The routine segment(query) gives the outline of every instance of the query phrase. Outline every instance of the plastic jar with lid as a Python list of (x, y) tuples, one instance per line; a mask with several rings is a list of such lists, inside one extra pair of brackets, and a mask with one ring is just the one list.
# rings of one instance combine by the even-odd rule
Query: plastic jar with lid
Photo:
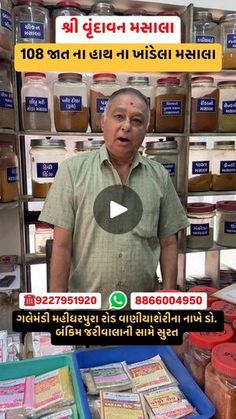
[(193, 24), (193, 33), (192, 42), (195, 43), (215, 43), (219, 42), (219, 32), (218, 25), (213, 21), (212, 17), (212, 13), (208, 10), (200, 10), (202, 11), (197, 11), (194, 13)]
[(211, 360), (211, 353), (213, 349), (217, 345), (224, 343), (233, 341), (233, 331), (232, 327), (227, 324), (224, 324), (224, 332), (191, 332), (189, 333), (185, 343), (184, 354), (184, 363), (187, 368), (193, 376), (195, 380), (201, 388), (204, 388), (205, 380), (205, 370), (207, 365)]
[(209, 191), (211, 186), (211, 151), (207, 147), (206, 141), (201, 141), (199, 142), (190, 142), (189, 147), (189, 155), (188, 178), (188, 188), (189, 192), (196, 192)]
[(25, 82), (23, 86), (21, 92), (23, 117), (23, 126), (24, 130), (51, 131), (51, 97), (49, 87), (44, 73), (35, 73), (29, 72), (25, 74)]
[(111, 16), (115, 14), (115, 10), (113, 5), (109, 2), (103, 1), (104, 2), (99, 2), (94, 4), (92, 7), (90, 12), (89, 15), (98, 16)]
[(12, 52), (12, 9), (11, 2), (8, 0), (0, 0), (0, 48), (2, 48), (6, 51), (8, 52)]
[(77, 141), (75, 144), (75, 153), (78, 154), (91, 151), (100, 149), (100, 147), (104, 144), (104, 140), (98, 140), (88, 139), (88, 141)]
[(214, 143), (214, 147), (212, 151), (212, 190), (219, 191), (236, 190), (236, 156), (235, 143), (232, 139), (228, 141), (217, 141)]
[(211, 362), (207, 365), (205, 373), (205, 392), (207, 396), (213, 403), (216, 409), (215, 419), (236, 419), (236, 343), (223, 343), (212, 349)]
[(90, 113), (91, 123), (91, 128), (93, 132), (101, 132), (101, 117), (104, 111), (109, 98), (114, 92), (120, 89), (120, 85), (116, 83), (116, 75), (112, 73), (98, 73), (93, 75), (93, 82), (90, 89), (90, 107), (91, 115)]
[(13, 9), (13, 15), (15, 32), (14, 35), (15, 43), (50, 43), (50, 20), (49, 13), (48, 9), (44, 7), (43, 1), (39, 0), (19, 0), (17, 5)]
[(191, 96), (191, 132), (216, 132), (218, 127), (218, 117), (219, 95), (219, 89), (213, 85), (214, 83), (214, 77), (205, 76), (192, 77)]
[(189, 287), (189, 292), (205, 292), (207, 295), (207, 308), (211, 308), (212, 304), (217, 301), (218, 301), (218, 298), (211, 295), (218, 291), (218, 289), (217, 288), (201, 285), (196, 285), (198, 286), (194, 286), (190, 288)]
[(144, 9), (137, 7), (133, 7), (128, 9), (123, 12), (124, 16), (144, 16), (149, 15), (148, 11)]
[(82, 75), (77, 73), (62, 73), (58, 75), (58, 80), (54, 82), (53, 88), (54, 106), (54, 120), (56, 131), (86, 132), (88, 125), (88, 105), (87, 88), (86, 84), (82, 82)]
[(159, 13), (158, 11), (157, 16), (176, 16), (180, 17), (181, 25), (181, 43), (184, 43), (185, 41), (185, 25), (182, 19), (181, 18), (181, 14), (174, 10), (165, 10), (160, 12)]
[(35, 234), (34, 238), (35, 246), (35, 253), (46, 253), (46, 241), (48, 240), (52, 240), (53, 238), (53, 230), (48, 224), (42, 223), (36, 223), (35, 226)]
[(7, 63), (0, 59), (0, 128), (15, 129), (15, 120), (14, 105), (13, 90), (11, 78), (11, 73)]
[(180, 80), (175, 77), (165, 77), (157, 80), (156, 95), (155, 102), (156, 100), (156, 132), (184, 132), (185, 112), (185, 89), (180, 84)]
[(157, 161), (163, 165), (170, 175), (175, 188), (177, 188), (178, 170), (178, 152), (177, 141), (173, 140), (159, 141), (147, 141), (145, 151), (146, 156), (152, 160)]
[(138, 90), (144, 95), (148, 98), (150, 107), (150, 121), (148, 129), (148, 132), (152, 132), (154, 131), (155, 121), (155, 87), (151, 85), (149, 85), (149, 79), (148, 77), (140, 76), (130, 76), (127, 81), (127, 85), (134, 88)]
[(222, 63), (222, 67), (226, 69), (236, 68), (236, 13), (230, 13), (223, 16), (220, 21), (220, 42), (222, 46), (223, 52)]
[(77, 1), (73, 0), (67, 0), (63, 1), (57, 2), (54, 9), (53, 10), (51, 18), (52, 20), (52, 42), (56, 42), (56, 18), (62, 16), (82, 16), (86, 14), (80, 9), (80, 5)]
[(13, 201), (18, 199), (18, 160), (16, 155), (13, 150), (13, 146), (8, 143), (4, 141), (0, 141), (0, 202), (8, 202)]
[(211, 309), (214, 310), (223, 311), (224, 313), (224, 321), (232, 326), (233, 321), (236, 320), (236, 305), (228, 302), (224, 300), (218, 300), (212, 304)]
[(222, 246), (231, 247), (236, 247), (236, 201), (218, 201), (216, 205), (216, 210), (217, 208), (216, 215), (216, 243)]
[(236, 80), (229, 81), (223, 81), (218, 83), (219, 89), (219, 117), (218, 130), (221, 132), (235, 132), (236, 122)]
[(187, 205), (188, 220), (190, 224), (187, 230), (187, 247), (191, 249), (207, 249), (213, 247), (213, 233), (215, 210), (215, 205), (208, 203), (192, 203)]
[(35, 139), (31, 141), (31, 148), (30, 152), (31, 158), (32, 180), (32, 195), (36, 198), (45, 198), (52, 184), (59, 166), (67, 157), (67, 153), (65, 147), (65, 141), (60, 139), (55, 140), (53, 139)]

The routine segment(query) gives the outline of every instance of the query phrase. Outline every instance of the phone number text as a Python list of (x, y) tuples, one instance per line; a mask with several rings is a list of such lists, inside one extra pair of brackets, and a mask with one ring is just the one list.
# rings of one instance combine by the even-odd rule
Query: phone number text
[(19, 304), (20, 308), (33, 309), (44, 309), (48, 308), (59, 309), (63, 308), (64, 309), (68, 308), (69, 309), (90, 309), (101, 308), (101, 293), (49, 293), (42, 295), (38, 295), (27, 293), (20, 293)]
[(131, 293), (131, 309), (142, 309), (151, 310), (149, 309), (157, 310), (155, 309), (162, 310), (197, 310), (201, 309), (205, 310), (207, 307), (207, 294), (203, 292), (190, 293), (182, 292), (173, 292), (175, 293), (167, 292), (168, 293), (163, 292), (159, 293), (158, 292), (154, 293)]

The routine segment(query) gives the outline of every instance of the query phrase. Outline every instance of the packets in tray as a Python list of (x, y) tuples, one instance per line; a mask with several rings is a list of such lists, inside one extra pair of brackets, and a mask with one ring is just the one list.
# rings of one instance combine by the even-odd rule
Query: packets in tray
[(117, 419), (122, 419), (126, 418), (133, 419), (144, 419), (147, 417), (143, 408), (143, 404), (142, 395), (135, 393), (127, 393), (123, 392), (119, 393), (115, 392), (110, 392), (102, 391), (100, 395), (101, 403), (101, 419), (108, 419), (112, 418)]
[(128, 372), (125, 367), (125, 363), (120, 362), (87, 369), (82, 369), (81, 372), (83, 380), (87, 388), (89, 394), (98, 394), (100, 390), (104, 390), (108, 389), (112, 391), (122, 391), (127, 390), (132, 388), (132, 381), (130, 377)]
[(168, 387), (157, 389), (144, 393), (144, 398), (148, 414), (151, 419), (176, 419), (186, 417), (191, 414), (193, 417), (195, 411), (193, 407), (178, 387), (179, 386), (171, 386), (173, 387)]
[(57, 354), (68, 353), (73, 352), (74, 348), (73, 346), (69, 345), (52, 345), (51, 342), (51, 334), (48, 332), (32, 332), (31, 336), (32, 338), (33, 357), (49, 356)]
[(31, 411), (31, 407), (33, 403), (34, 395), (33, 389), (34, 385), (34, 377), (25, 377), (23, 378), (0, 381), (0, 412), (7, 412), (7, 419), (15, 419), (24, 417)]
[(136, 391), (142, 392), (158, 387), (169, 385), (176, 383), (175, 379), (166, 367), (160, 356), (156, 355), (155, 357), (139, 362), (132, 364), (126, 365), (127, 370), (129, 374), (133, 381), (133, 385)]
[(78, 419), (78, 415), (76, 406), (74, 404), (73, 406), (59, 410), (58, 411), (48, 415), (40, 416), (40, 419)]

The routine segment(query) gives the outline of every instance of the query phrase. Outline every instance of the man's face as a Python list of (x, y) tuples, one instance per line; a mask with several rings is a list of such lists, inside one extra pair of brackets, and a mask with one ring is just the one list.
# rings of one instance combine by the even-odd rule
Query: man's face
[(102, 118), (101, 126), (103, 131), (105, 143), (109, 152), (112, 157), (120, 159), (129, 159), (133, 157), (142, 143), (146, 133), (147, 119), (147, 109), (145, 103), (140, 98), (135, 95), (129, 94), (122, 94), (115, 97), (108, 110), (105, 118)]

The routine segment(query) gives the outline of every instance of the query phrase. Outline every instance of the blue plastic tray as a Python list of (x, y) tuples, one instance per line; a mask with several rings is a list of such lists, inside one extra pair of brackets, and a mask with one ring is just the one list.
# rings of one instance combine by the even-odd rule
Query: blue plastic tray
[(214, 406), (195, 382), (190, 374), (181, 362), (173, 350), (168, 346), (123, 346), (121, 347), (112, 347), (91, 349), (83, 350), (79, 349), (73, 353), (73, 357), (75, 366), (75, 370), (81, 397), (82, 408), (80, 412), (81, 419), (91, 419), (90, 411), (88, 406), (86, 393), (80, 373), (80, 368), (87, 368), (125, 360), (128, 364), (147, 359), (159, 354), (172, 374), (175, 376), (179, 383), (181, 389), (193, 406), (197, 409), (198, 415), (192, 418), (210, 419), (215, 414), (215, 410)]

